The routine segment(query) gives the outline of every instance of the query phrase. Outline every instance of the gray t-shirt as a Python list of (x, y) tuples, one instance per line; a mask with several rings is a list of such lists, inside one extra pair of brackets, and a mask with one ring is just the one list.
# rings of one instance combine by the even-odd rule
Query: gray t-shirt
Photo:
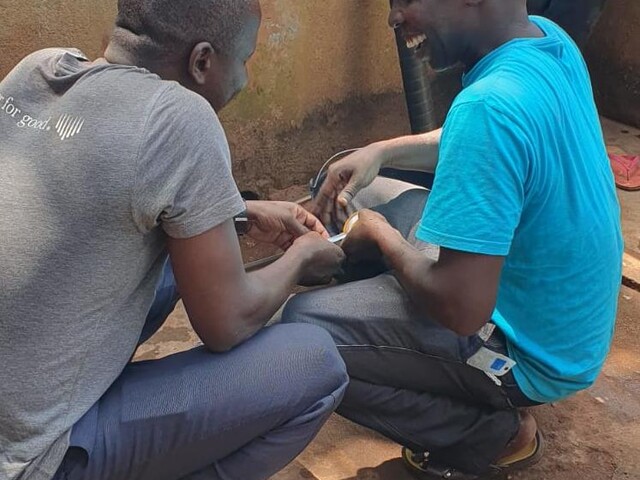
[(125, 367), (134, 352), (166, 254), (166, 237), (185, 238), (199, 235), (241, 212), (244, 206), (232, 176), (228, 144), (216, 114), (202, 97), (140, 68), (112, 65), (90, 65), (78, 50), (49, 49), (34, 53), (21, 62), (0, 84), (0, 298), (0, 479), (50, 480), (66, 452), (70, 427), (100, 398)]

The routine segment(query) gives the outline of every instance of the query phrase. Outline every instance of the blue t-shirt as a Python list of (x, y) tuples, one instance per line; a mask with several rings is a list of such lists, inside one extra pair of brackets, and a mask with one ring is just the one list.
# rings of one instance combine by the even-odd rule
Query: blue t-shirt
[(586, 65), (573, 41), (555, 24), (538, 16), (530, 19), (544, 31), (545, 38), (514, 39), (484, 57), (464, 78), (464, 89), (455, 101), (444, 125), (435, 182), (418, 233), (418, 238), (454, 250), (506, 257), (493, 320), (507, 336), (510, 357), (518, 363), (513, 372), (520, 388), (530, 399), (541, 402), (555, 401), (592, 385), (600, 371), (612, 341), (621, 275), (622, 242), (619, 207)]

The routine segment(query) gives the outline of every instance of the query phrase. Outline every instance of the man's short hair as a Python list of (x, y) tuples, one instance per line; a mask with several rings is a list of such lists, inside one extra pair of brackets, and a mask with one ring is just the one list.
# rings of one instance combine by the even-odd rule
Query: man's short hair
[(242, 29), (247, 13), (257, 0), (118, 0), (118, 10), (114, 39), (127, 42), (118, 30), (123, 29), (132, 33), (137, 37), (134, 48), (145, 54), (159, 54), (163, 52), (187, 52), (199, 42), (207, 41), (211, 43), (215, 49), (224, 54), (231, 50)]

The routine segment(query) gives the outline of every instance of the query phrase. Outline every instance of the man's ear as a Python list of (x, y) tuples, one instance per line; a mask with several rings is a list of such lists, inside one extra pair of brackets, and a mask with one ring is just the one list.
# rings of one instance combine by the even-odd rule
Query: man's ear
[(197, 85), (204, 85), (207, 77), (211, 72), (214, 61), (213, 57), (217, 54), (212, 46), (209, 42), (201, 42), (194, 46), (191, 52), (189, 63), (189, 74)]

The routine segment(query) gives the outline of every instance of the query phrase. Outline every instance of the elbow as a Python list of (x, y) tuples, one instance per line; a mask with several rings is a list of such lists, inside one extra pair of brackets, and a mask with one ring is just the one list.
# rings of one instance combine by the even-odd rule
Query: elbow
[(481, 320), (477, 317), (466, 317), (462, 315), (447, 317), (441, 322), (443, 325), (458, 335), (465, 337), (472, 336), (478, 332), (486, 322), (485, 320)]
[(223, 322), (218, 319), (212, 318), (202, 322), (198, 322), (201, 327), (199, 328), (192, 322), (195, 331), (205, 347), (210, 351), (214, 353), (224, 353), (230, 351), (244, 341), (244, 337), (241, 331), (229, 322)]
[(213, 334), (215, 335), (199, 335), (202, 341), (205, 348), (213, 353), (225, 353), (231, 350), (241, 342), (229, 335)]
[(205, 327), (200, 331), (196, 330), (206, 348), (213, 352), (218, 353), (228, 352), (249, 339), (262, 328), (265, 322), (261, 321), (260, 313), (255, 306), (249, 305), (246, 309), (242, 309), (235, 307), (224, 312), (220, 311), (206, 319), (206, 323), (200, 323)]
[(483, 326), (491, 316), (491, 312), (485, 313), (469, 305), (468, 299), (448, 298), (444, 298), (437, 302), (437, 306), (435, 309), (435, 320), (440, 324), (460, 336), (470, 336), (476, 334)]
[(475, 326), (478, 322), (474, 322), (474, 326), (469, 325), (471, 323), (463, 322), (457, 322), (451, 326), (451, 330), (455, 332), (457, 335), (466, 337), (471, 336), (475, 334), (480, 330), (481, 326)]
[(224, 353), (228, 352), (234, 348), (237, 344), (233, 342), (223, 341), (218, 339), (212, 340), (206, 340), (202, 339), (204, 345), (206, 349), (213, 353)]

